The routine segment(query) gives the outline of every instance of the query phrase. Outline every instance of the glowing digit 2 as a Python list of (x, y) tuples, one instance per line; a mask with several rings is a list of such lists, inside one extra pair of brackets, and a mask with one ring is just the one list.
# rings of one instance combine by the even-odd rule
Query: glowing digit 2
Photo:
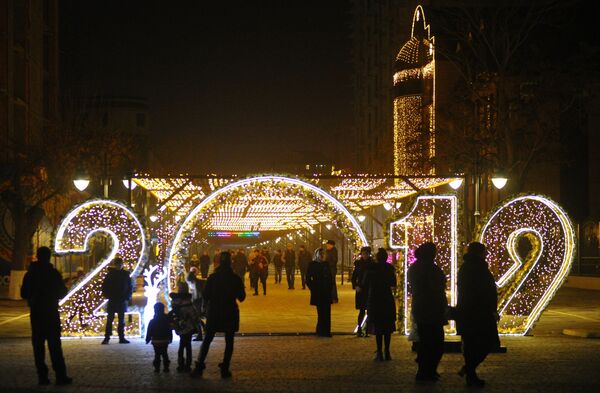
[[(146, 245), (145, 232), (143, 227), (133, 211), (119, 202), (108, 200), (92, 200), (77, 206), (63, 219), (56, 233), (54, 251), (59, 254), (78, 253), (88, 252), (89, 244), (93, 235), (100, 233), (107, 234), (112, 243), (109, 255), (104, 259), (59, 302), (63, 332), (64, 336), (103, 336), (104, 321), (100, 317), (104, 315), (98, 311), (106, 303), (101, 290), (102, 284), (108, 270), (108, 265), (113, 258), (120, 256), (124, 261), (124, 268), (132, 272), (131, 277), (137, 274), (137, 269), (145, 254)], [(139, 335), (141, 330), (139, 313), (127, 313), (137, 316), (137, 324), (126, 324), (126, 335)]]

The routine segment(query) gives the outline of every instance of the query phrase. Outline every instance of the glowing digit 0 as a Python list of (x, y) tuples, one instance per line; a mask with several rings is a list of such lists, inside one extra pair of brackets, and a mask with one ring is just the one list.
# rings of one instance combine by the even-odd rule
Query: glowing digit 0
[[(398, 308), (404, 310), (404, 334), (410, 334), (410, 298), (408, 292), (407, 272), (409, 265), (414, 262), (414, 251), (420, 245), (426, 242), (434, 242), (437, 247), (436, 262), (447, 276), (447, 289), (450, 304), (456, 305), (457, 241), (457, 198), (453, 196), (422, 196), (417, 199), (410, 212), (402, 218), (390, 223), (389, 234), (390, 248), (399, 250), (403, 255), (400, 259), (400, 272), (403, 285), (403, 304)], [(454, 333), (454, 325), (452, 323), (445, 332)]]
[[(95, 234), (102, 233), (108, 236), (112, 244), (108, 256), (104, 259), (81, 281), (75, 285), (59, 303), (64, 336), (98, 336), (103, 335), (104, 323), (99, 310), (106, 302), (102, 294), (101, 287), (107, 272), (110, 261), (118, 255), (124, 260), (124, 269), (129, 270), (132, 277), (137, 274), (137, 269), (145, 254), (146, 241), (144, 229), (134, 212), (121, 203), (108, 200), (94, 200), (79, 205), (69, 212), (62, 221), (56, 233), (54, 251), (59, 254), (78, 253), (88, 252), (91, 239)], [(126, 323), (126, 335), (140, 335), (140, 320), (139, 313), (128, 313), (137, 316), (136, 324)]]
[(524, 335), (530, 330), (568, 274), (574, 257), (575, 233), (573, 226), (567, 215), (556, 203), (545, 197), (529, 195), (513, 198), (502, 204), (492, 212), (480, 231), (479, 240), (487, 246), (488, 252), (487, 260), (498, 287), (500, 316), (499, 333), (512, 335)]

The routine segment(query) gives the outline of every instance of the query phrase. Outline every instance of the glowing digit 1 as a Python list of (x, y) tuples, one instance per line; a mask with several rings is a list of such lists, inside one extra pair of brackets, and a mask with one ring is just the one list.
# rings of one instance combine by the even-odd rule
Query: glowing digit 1
[[(547, 198), (533, 195), (513, 198), (501, 204), (492, 212), (482, 228), (478, 237), (480, 242), (486, 244), (488, 252), (487, 260), (498, 287), (500, 313), (499, 332), (508, 335), (524, 335), (531, 329), (557, 290), (565, 279), (570, 269), (574, 255), (575, 241), (575, 232), (573, 226), (565, 212), (554, 202)], [(523, 237), (529, 241), (530, 250), (524, 258), (518, 253), (518, 243)]]
[[(132, 277), (136, 274), (137, 269), (145, 253), (146, 242), (144, 229), (134, 212), (119, 202), (108, 200), (93, 200), (77, 206), (62, 220), (56, 234), (54, 250), (57, 254), (80, 253), (87, 253), (91, 238), (94, 234), (101, 233), (108, 235), (112, 243), (109, 255), (104, 259), (59, 302), (60, 308), (63, 336), (103, 336), (104, 322), (101, 317), (107, 314), (98, 311), (106, 303), (101, 290), (102, 284), (108, 270), (108, 265), (113, 258), (120, 256), (124, 261), (124, 268), (130, 271)], [(126, 324), (126, 335), (139, 335), (141, 331), (139, 313), (134, 312), (129, 314), (136, 316), (137, 324)]]
[[(401, 308), (404, 313), (404, 334), (410, 334), (410, 308), (407, 277), (406, 273), (410, 264), (414, 263), (414, 251), (420, 245), (426, 242), (434, 242), (437, 247), (437, 253), (436, 262), (447, 276), (447, 291), (449, 295), (450, 305), (456, 305), (457, 244), (457, 198), (453, 196), (422, 196), (417, 199), (410, 212), (404, 217), (391, 223), (389, 230), (390, 247), (401, 251), (402, 254), (400, 272), (402, 276), (403, 288), (403, 304)], [(454, 324), (452, 323), (446, 331), (448, 333), (454, 333)]]

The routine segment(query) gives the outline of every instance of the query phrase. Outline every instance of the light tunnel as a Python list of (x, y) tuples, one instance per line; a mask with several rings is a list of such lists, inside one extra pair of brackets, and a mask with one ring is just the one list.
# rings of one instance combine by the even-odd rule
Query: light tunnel
[(316, 209), (310, 214), (301, 214), (288, 218), (300, 227), (307, 227), (317, 222), (315, 216), (326, 217), (337, 226), (343, 235), (347, 237), (355, 248), (368, 245), (367, 239), (357, 219), (343, 203), (329, 193), (318, 186), (302, 180), (286, 176), (270, 175), (252, 177), (236, 181), (219, 188), (205, 198), (189, 212), (179, 225), (170, 246), (165, 267), (168, 272), (168, 290), (171, 291), (176, 276), (175, 271), (177, 267), (182, 265), (189, 239), (201, 223), (212, 219), (214, 215), (219, 213), (219, 207), (232, 202), (238, 202), (245, 199), (259, 200), (263, 199), (267, 193), (272, 196), (274, 192), (283, 200), (302, 200)]

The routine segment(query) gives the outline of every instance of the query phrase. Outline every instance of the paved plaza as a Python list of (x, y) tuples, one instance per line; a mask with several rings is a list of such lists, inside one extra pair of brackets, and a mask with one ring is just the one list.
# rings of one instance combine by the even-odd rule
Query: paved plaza
[[(337, 335), (331, 339), (292, 335), (269, 337), (249, 334), (263, 332), (298, 333), (313, 331), (315, 310), (307, 306), (308, 292), (303, 290), (288, 291), (282, 283), (279, 289), (271, 284), (267, 296), (250, 296), (242, 308), (242, 328), (248, 335), (237, 338), (232, 367), (233, 379), (224, 381), (219, 378), (217, 365), (222, 356), (223, 338), (216, 338), (208, 358), (205, 376), (200, 381), (177, 373), (173, 364), (171, 373), (155, 375), (151, 365), (153, 354), (152, 347), (139, 339), (132, 340), (132, 344), (100, 346), (100, 339), (64, 340), (63, 344), (69, 372), (75, 380), (74, 386), (37, 388), (26, 318), (12, 319), (23, 311), (19, 302), (3, 301), (0, 305), (0, 342), (2, 353), (0, 360), (0, 392), (52, 391), (99, 392), (286, 392), (456, 392), (470, 391), (456, 374), (462, 363), (461, 354), (445, 354), (440, 367), (441, 381), (435, 385), (418, 385), (413, 381), (416, 367), (409, 343), (404, 336), (394, 335), (392, 345), (393, 362), (376, 363), (372, 361), (375, 342), (373, 338), (356, 338), (350, 335)], [(562, 288), (530, 337), (503, 337), (502, 342), (509, 351), (505, 354), (492, 354), (481, 368), (480, 376), (488, 381), (486, 392), (600, 392), (600, 341), (562, 335), (564, 328), (600, 329), (600, 292)], [(334, 331), (350, 331), (355, 315), (351, 290), (346, 284), (340, 291), (340, 304), (334, 305)], [(176, 361), (177, 342), (169, 348), (171, 360)], [(194, 356), (198, 353), (199, 343), (194, 343)]]

